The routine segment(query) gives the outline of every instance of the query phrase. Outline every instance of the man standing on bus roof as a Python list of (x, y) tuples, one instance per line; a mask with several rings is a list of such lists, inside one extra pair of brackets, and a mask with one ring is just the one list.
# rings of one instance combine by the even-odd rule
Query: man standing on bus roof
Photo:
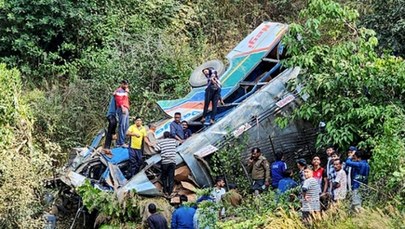
[(128, 96), (129, 91), (128, 84), (129, 84), (127, 80), (122, 80), (119, 88), (117, 88), (113, 94), (115, 99), (117, 111), (119, 122), (118, 134), (117, 145), (118, 147), (123, 146), (125, 147), (125, 139), (126, 133), (129, 127), (129, 94)]

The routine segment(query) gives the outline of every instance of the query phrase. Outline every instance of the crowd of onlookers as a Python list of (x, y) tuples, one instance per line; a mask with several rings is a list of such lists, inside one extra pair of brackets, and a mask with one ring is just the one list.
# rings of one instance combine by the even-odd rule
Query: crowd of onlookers
[(261, 153), (259, 148), (253, 148), (251, 157), (248, 162), (248, 166), (252, 174), (252, 190), (256, 195), (264, 190), (269, 186), (271, 181), (271, 187), (280, 194), (296, 187), (300, 189), (301, 212), (305, 221), (309, 221), (311, 218), (322, 210), (326, 210), (331, 205), (337, 205), (344, 199), (350, 198), (351, 206), (354, 211), (359, 211), (361, 208), (363, 194), (362, 191), (367, 185), (370, 168), (368, 162), (369, 156), (364, 150), (359, 150), (354, 146), (350, 146), (347, 152), (346, 160), (332, 147), (328, 147), (326, 150), (327, 159), (323, 168), (321, 165), (321, 156), (314, 156), (309, 164), (303, 157), (295, 161), (298, 169), (298, 181), (293, 180), (293, 169), (288, 169), (283, 157), (282, 153), (276, 153), (274, 162), (270, 165), (266, 159)]
[[(326, 210), (333, 205), (339, 207), (343, 200), (348, 199), (350, 203), (352, 210), (357, 212), (361, 210), (362, 200), (367, 185), (370, 168), (368, 163), (369, 155), (362, 150), (358, 150), (355, 146), (351, 146), (348, 150), (346, 156), (340, 154), (332, 147), (328, 147), (325, 154), (326, 159), (322, 168), (321, 155), (313, 156), (309, 163), (303, 158), (296, 160), (296, 164), (298, 172), (297, 180), (293, 179), (293, 169), (286, 166), (283, 153), (276, 153), (274, 162), (270, 164), (267, 159), (263, 156), (259, 148), (253, 148), (251, 151), (251, 156), (248, 160), (247, 165), (251, 176), (252, 182), (251, 188), (253, 195), (258, 196), (269, 189), (275, 190), (277, 196), (275, 200), (282, 195), (288, 195), (290, 200), (298, 197), (301, 204), (302, 219), (306, 223), (310, 223), (314, 217), (322, 211)], [(221, 201), (226, 202), (233, 206), (239, 206), (242, 202), (242, 196), (238, 193), (235, 184), (228, 184), (229, 190), (225, 190), (225, 179), (220, 177), (215, 182), (215, 186), (210, 194), (199, 197), (197, 201), (197, 206), (193, 207), (181, 205), (173, 212), (171, 223), (171, 228), (199, 228), (199, 212), (198, 203), (205, 201), (209, 201), (216, 203)], [(166, 227), (154, 227), (154, 221), (147, 220), (151, 228), (168, 228)], [(223, 207), (218, 213), (219, 217), (226, 215)], [(187, 196), (180, 196), (181, 203), (187, 201)], [(346, 157), (345, 161), (342, 157)], [(157, 217), (152, 214), (152, 217)]]
[[(299, 189), (302, 216), (305, 221), (310, 221), (312, 217), (333, 204), (338, 205), (342, 200), (350, 198), (352, 208), (357, 212), (361, 207), (363, 194), (362, 189), (366, 186), (370, 168), (368, 164), (369, 155), (353, 146), (348, 149), (347, 155), (340, 155), (332, 146), (326, 149), (326, 159), (323, 164), (320, 156), (314, 156), (310, 162), (302, 158), (295, 161), (298, 171), (298, 179), (294, 181), (293, 168), (287, 168), (282, 152), (275, 153), (275, 161), (270, 164), (259, 148), (252, 148), (250, 157), (247, 162), (247, 169), (250, 173), (252, 193), (256, 196), (270, 188), (276, 191), (278, 196), (293, 189)], [(120, 87), (116, 89), (111, 98), (107, 114), (108, 126), (103, 152), (107, 155), (111, 155), (110, 147), (118, 125), (118, 135), (116, 141), (116, 147), (127, 147), (129, 152), (129, 158), (130, 176), (136, 175), (141, 168), (144, 158), (159, 153), (161, 157), (161, 179), (164, 196), (168, 198), (173, 198), (174, 176), (176, 165), (177, 146), (193, 135), (187, 122), (181, 119), (181, 113), (175, 112), (174, 119), (170, 124), (170, 131), (163, 132), (163, 139), (157, 139), (155, 133), (157, 127), (153, 123), (147, 128), (143, 125), (141, 117), (135, 117), (133, 125), (129, 126), (129, 96), (128, 81), (122, 80)], [(187, 201), (187, 196), (181, 195), (180, 200), (180, 206), (172, 213), (171, 228), (198, 228), (198, 220), (199, 210), (182, 205)], [(215, 187), (211, 193), (200, 197), (196, 202), (211, 201), (215, 203), (222, 201), (225, 196), (231, 205), (236, 206), (241, 203), (242, 197), (236, 190), (235, 185), (230, 184), (228, 192), (224, 189), (226, 181), (222, 178), (218, 178), (215, 183)], [(208, 107), (207, 103), (212, 102), (216, 106), (217, 101), (222, 101), (220, 97), (220, 83), (215, 71), (211, 69), (204, 69), (203, 73), (207, 76), (208, 84), (206, 91), (206, 97), (202, 122), (204, 122)], [(148, 220), (149, 226), (153, 228), (167, 228), (167, 222), (164, 217), (156, 213), (156, 206), (152, 204), (147, 207), (151, 215)], [(212, 112), (210, 123), (215, 123), (216, 107)], [(125, 144), (126, 137), (130, 137), (130, 145)], [(218, 213), (224, 216), (224, 208)], [(213, 74), (212, 78), (208, 77)]]

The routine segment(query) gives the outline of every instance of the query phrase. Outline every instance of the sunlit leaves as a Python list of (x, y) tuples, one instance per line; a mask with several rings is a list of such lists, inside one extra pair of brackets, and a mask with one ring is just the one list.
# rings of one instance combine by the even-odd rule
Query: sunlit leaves
[[(1, 159), (0, 168), (0, 225), (4, 228), (40, 228), (42, 223), (40, 216), (43, 211), (41, 204), (41, 197), (43, 186), (43, 182), (46, 176), (50, 175), (51, 167), (51, 160), (49, 155), (39, 147), (33, 136), (33, 122), (32, 111), (22, 95), (22, 85), (19, 72), (15, 69), (10, 70), (6, 68), (4, 64), (0, 64), (0, 113), (1, 117), (0, 124), (0, 155)], [(59, 149), (53, 145), (47, 145), (44, 147), (51, 147), (56, 151)]]

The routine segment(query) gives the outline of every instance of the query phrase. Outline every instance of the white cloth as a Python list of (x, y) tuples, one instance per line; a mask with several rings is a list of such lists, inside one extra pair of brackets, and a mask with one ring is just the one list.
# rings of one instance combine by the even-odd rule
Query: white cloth
[(334, 183), (339, 183), (340, 186), (339, 187), (334, 189), (333, 192), (334, 200), (342, 200), (346, 198), (347, 192), (347, 177), (345, 171), (342, 169), (338, 171), (336, 171), (336, 177), (333, 182)]
[(217, 189), (219, 188), (214, 187), (214, 190), (211, 192), (211, 196), (215, 199), (213, 200), (217, 203), (220, 202), (223, 196), (226, 192), (227, 191), (223, 188)]

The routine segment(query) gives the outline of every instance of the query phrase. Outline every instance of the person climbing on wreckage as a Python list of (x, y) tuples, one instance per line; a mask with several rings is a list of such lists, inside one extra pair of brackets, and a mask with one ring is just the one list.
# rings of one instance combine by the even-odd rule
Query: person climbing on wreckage
[(112, 154), (110, 149), (112, 142), (113, 136), (116, 134), (117, 120), (116, 104), (114, 96), (111, 96), (106, 117), (107, 121), (108, 121), (108, 125), (106, 133), (106, 137), (103, 148), (103, 151), (106, 155), (111, 156)]
[(210, 124), (216, 123), (215, 122), (215, 117), (217, 112), (218, 100), (224, 106), (224, 102), (221, 97), (221, 88), (222, 86), (218, 76), (217, 71), (212, 68), (206, 68), (202, 70), (203, 74), (206, 76), (207, 80), (207, 86), (205, 90), (203, 116), (201, 120), (202, 123), (205, 123), (207, 113), (210, 102), (211, 102), (212, 106), (212, 111), (211, 115)]

